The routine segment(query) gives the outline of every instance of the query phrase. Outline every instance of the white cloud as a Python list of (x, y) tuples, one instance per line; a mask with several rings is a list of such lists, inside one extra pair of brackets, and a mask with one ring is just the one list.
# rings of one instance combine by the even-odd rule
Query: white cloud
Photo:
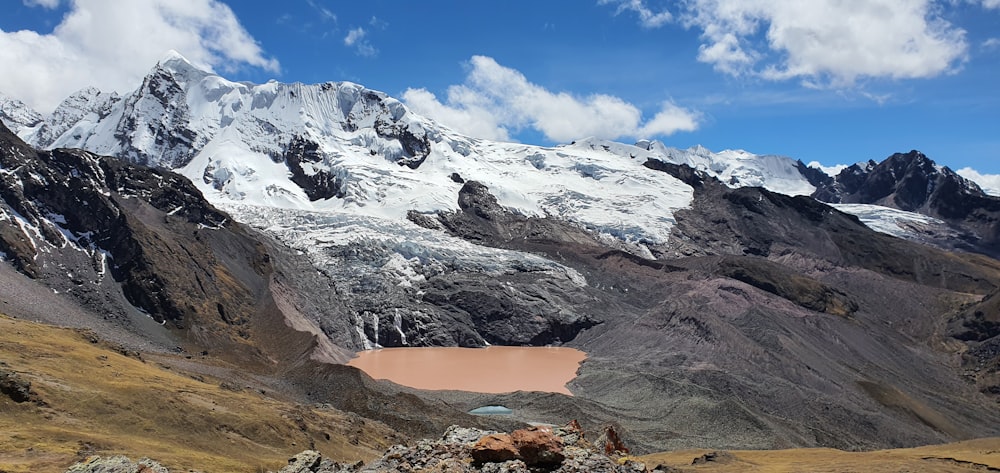
[(988, 194), (995, 196), (1000, 196), (1000, 175), (994, 174), (982, 174), (975, 170), (969, 167), (965, 167), (956, 171), (956, 173), (976, 183)]
[(643, 0), (599, 0), (597, 4), (604, 5), (617, 5), (616, 15), (627, 11), (631, 11), (638, 15), (639, 19), (641, 25), (647, 28), (657, 28), (669, 22), (673, 19), (673, 15), (667, 10), (663, 10), (659, 12), (655, 12), (646, 5)]
[[(813, 85), (841, 87), (853, 85), (858, 79), (871, 78), (907, 79), (932, 77), (953, 71), (965, 59), (968, 47), (964, 31), (947, 22), (934, 7), (932, 0), (873, 0), (850, 2), (839, 0), (690, 0), (680, 19), (686, 26), (701, 29), (703, 42), (698, 58), (725, 73), (736, 75), (750, 73), (774, 80), (800, 79)], [(983, 0), (991, 4), (1000, 0)]]
[(307, 4), (315, 10), (320, 16), (323, 21), (331, 21), (335, 23), (337, 22), (337, 17), (332, 11), (327, 8), (323, 6), (318, 4), (312, 0), (307, 0)]
[(982, 0), (982, 3), (983, 7), (990, 9), (1000, 9), (1000, 0)]
[(655, 136), (663, 136), (672, 134), (678, 131), (695, 131), (699, 124), (700, 114), (678, 106), (670, 102), (665, 102), (659, 112), (654, 117), (641, 127), (638, 136), (646, 137)]
[(59, 6), (60, 0), (24, 0), (23, 2), (26, 6), (33, 7), (39, 6), (50, 9), (54, 9)]
[(345, 45), (352, 46), (365, 37), (366, 32), (363, 28), (359, 27), (350, 30), (344, 40)]
[(698, 127), (698, 114), (669, 102), (665, 103), (653, 119), (643, 123), (640, 109), (617, 97), (601, 94), (579, 97), (563, 92), (553, 92), (531, 82), (520, 72), (500, 65), (491, 57), (475, 56), (470, 60), (470, 69), (465, 82), (448, 88), (446, 100), (442, 102), (425, 89), (409, 89), (402, 94), (404, 100), (414, 111), (428, 116), (469, 135), (490, 139), (507, 140), (513, 132), (528, 128), (541, 132), (549, 140), (563, 142), (590, 136), (605, 138), (666, 136), (678, 131), (691, 131)]
[[(278, 61), (265, 55), (260, 47), (243, 27), (229, 7), (215, 0), (190, 0), (182, 2), (171, 0), (72, 0), (69, 10), (51, 34), (41, 34), (26, 30), (11, 32), (0, 31), (0, 64), (8, 65), (0, 76), (0, 91), (22, 100), (43, 113), (50, 112), (63, 99), (77, 90), (92, 85), (107, 90), (128, 91), (135, 88), (143, 77), (168, 50), (177, 50), (194, 63), (207, 68), (229, 70), (248, 65), (274, 72), (280, 71)], [(50, 0), (34, 0), (38, 3), (56, 3)]]
[[(616, 15), (626, 11), (636, 12), (643, 27), (658, 27), (672, 21), (700, 31), (702, 40), (697, 56), (698, 60), (711, 65), (720, 72), (735, 76), (749, 75), (779, 81), (795, 79), (810, 87), (850, 87), (860, 80), (871, 78), (908, 79), (933, 77), (956, 71), (967, 58), (968, 45), (964, 31), (945, 20), (940, 0), (873, 0), (855, 1), (833, 0), (687, 0), (675, 3), (676, 14), (665, 10), (656, 14), (643, 0), (598, 0), (599, 5), (617, 5)], [(1000, 0), (965, 0), (983, 4), (984, 9), (1000, 8)]]
[(424, 89), (407, 89), (403, 95), (403, 99), (410, 108), (418, 113), (431, 117), (440, 122), (453, 127), (468, 135), (480, 138), (502, 141), (509, 141), (510, 137), (507, 129), (500, 125), (496, 117), (487, 107), (451, 104), (452, 106), (442, 104), (434, 94)]
[(377, 56), (378, 50), (371, 45), (366, 39), (367, 32), (363, 27), (358, 27), (350, 30), (344, 39), (344, 44), (349, 47), (354, 47), (359, 55), (369, 57)]
[(1000, 38), (993, 37), (983, 41), (981, 45), (982, 49), (989, 51), (1000, 49)]

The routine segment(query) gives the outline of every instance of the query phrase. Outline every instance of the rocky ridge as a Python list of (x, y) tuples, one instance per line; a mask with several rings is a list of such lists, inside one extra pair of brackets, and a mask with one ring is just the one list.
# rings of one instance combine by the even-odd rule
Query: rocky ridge
[(869, 161), (852, 165), (833, 177), (813, 173), (809, 177), (817, 190), (811, 195), (822, 202), (852, 204), (872, 204), (931, 216), (947, 222), (956, 233), (950, 244), (963, 249), (981, 252), (994, 257), (1000, 256), (1000, 197), (987, 195), (977, 184), (959, 175), (947, 167), (939, 166), (924, 154), (914, 150), (909, 152), (893, 154), (881, 162)]
[[(641, 463), (628, 457), (626, 451), (610, 451), (606, 453), (586, 439), (578, 424), (573, 422), (564, 427), (534, 427), (515, 431), (509, 434), (452, 426), (438, 440), (422, 440), (412, 445), (397, 445), (392, 447), (380, 458), (367, 465), (362, 463), (342, 464), (323, 457), (318, 451), (305, 451), (289, 459), (288, 464), (277, 473), (375, 473), (441, 471), (460, 473), (464, 472), (517, 473), (652, 473), (670, 471), (659, 467), (651, 470)], [(92, 457), (69, 468), (65, 473), (136, 473), (145, 472), (168, 473), (167, 469), (147, 458), (134, 463), (123, 456), (106, 458)]]

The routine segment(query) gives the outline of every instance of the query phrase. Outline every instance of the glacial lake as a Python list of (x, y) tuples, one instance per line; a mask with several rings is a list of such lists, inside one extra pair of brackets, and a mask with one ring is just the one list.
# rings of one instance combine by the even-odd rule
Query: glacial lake
[(492, 346), (485, 348), (430, 347), (412, 348), (387, 348), (360, 352), (347, 365), (357, 367), (376, 379), (386, 379), (405, 386), (427, 390), (455, 390), (485, 393), (500, 393), (516, 391), (533, 391), (552, 392), (572, 395), (565, 385), (575, 377), (580, 364), (586, 357), (585, 353), (576, 349), (560, 347), (523, 347)]

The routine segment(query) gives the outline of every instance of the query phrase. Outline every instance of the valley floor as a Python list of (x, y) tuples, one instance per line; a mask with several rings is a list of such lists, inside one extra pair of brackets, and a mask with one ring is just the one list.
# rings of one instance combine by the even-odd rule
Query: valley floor
[[(348, 462), (375, 460), (389, 446), (404, 440), (384, 424), (322, 406), (306, 406), (230, 381), (181, 372), (178, 367), (201, 361), (182, 357), (172, 364), (160, 356), (143, 355), (101, 341), (85, 330), (66, 329), (0, 316), (0, 373), (4, 395), (0, 397), (0, 473), (60, 471), (92, 455), (123, 455), (152, 458), (174, 471), (265, 471), (281, 469), (290, 457), (303, 450), (314, 449), (333, 460)], [(854, 472), (936, 471), (941, 472), (1000, 471), (1000, 437), (937, 446), (858, 453), (827, 449), (803, 449), (764, 451), (729, 451), (690, 450), (660, 453), (637, 458), (651, 469), (662, 464), (663, 471)]]

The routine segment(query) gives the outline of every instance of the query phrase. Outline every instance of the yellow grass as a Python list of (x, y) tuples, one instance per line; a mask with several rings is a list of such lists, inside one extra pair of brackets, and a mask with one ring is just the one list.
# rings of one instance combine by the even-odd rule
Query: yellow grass
[(683, 472), (749, 472), (774, 473), (812, 472), (816, 473), (887, 472), (944, 472), (966, 473), (976, 471), (1000, 471), (1000, 438), (988, 438), (942, 445), (868, 452), (848, 452), (824, 448), (763, 451), (729, 451), (719, 457), (719, 461), (693, 465), (693, 460), (711, 451), (707, 450), (690, 450), (652, 454), (638, 458), (651, 468), (661, 464)]
[(30, 472), (63, 471), (71, 464), (93, 454), (105, 455), (124, 454), (134, 458), (149, 457), (176, 471), (195, 469), (205, 472), (278, 470), (290, 456), (311, 447), (338, 461), (372, 460), (390, 444), (391, 430), (381, 424), (333, 410), (274, 400), (252, 390), (233, 391), (221, 388), (219, 380), (198, 380), (155, 363), (124, 356), (103, 345), (91, 343), (77, 331), (22, 321), (0, 316), (0, 360), (27, 381), (47, 405), (19, 404), (0, 394), (0, 472)]

